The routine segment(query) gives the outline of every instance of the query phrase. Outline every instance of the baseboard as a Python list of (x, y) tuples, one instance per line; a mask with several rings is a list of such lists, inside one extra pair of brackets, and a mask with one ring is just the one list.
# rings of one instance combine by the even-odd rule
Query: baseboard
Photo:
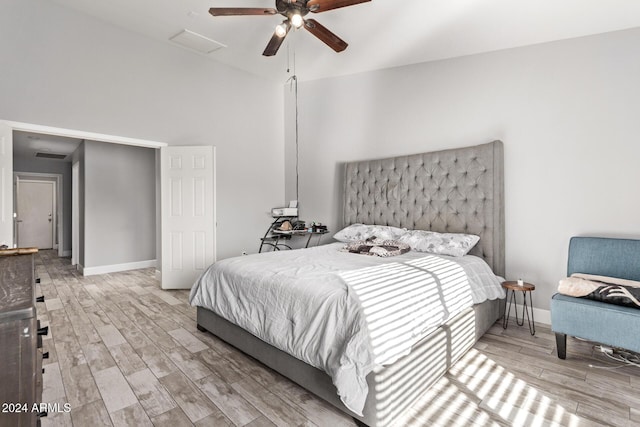
[(62, 257), (70, 257), (72, 255), (72, 251), (70, 250), (64, 250), (62, 253)]
[(542, 309), (534, 308), (534, 314), (536, 322), (549, 326), (551, 325), (551, 317), (550, 310), (546, 310)]
[(146, 268), (151, 268), (156, 267), (156, 259), (150, 260), (127, 263), (92, 267), (85, 267), (78, 265), (79, 270), (81, 270), (82, 274), (86, 276), (103, 274)]

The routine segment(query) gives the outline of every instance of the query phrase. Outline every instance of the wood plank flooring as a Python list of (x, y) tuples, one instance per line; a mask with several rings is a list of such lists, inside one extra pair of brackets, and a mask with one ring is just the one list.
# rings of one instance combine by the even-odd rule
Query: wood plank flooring
[[(187, 304), (188, 291), (161, 291), (152, 269), (83, 277), (69, 265), (69, 259), (58, 258), (53, 251), (41, 251), (36, 257), (36, 274), (42, 279), (38, 289), (47, 299), (36, 307), (43, 326), (49, 324), (51, 333), (44, 340), (44, 351), (49, 351), (50, 358), (45, 360), (43, 403), (71, 404), (71, 412), (52, 412), (42, 421), (42, 426), (249, 426), (355, 426), (353, 420), (285, 378), (209, 334), (196, 331), (195, 310)], [(527, 328), (510, 325), (506, 331), (497, 323), (463, 358), (414, 405), (405, 419), (397, 420), (397, 426), (640, 426), (640, 368), (617, 367), (591, 348), (593, 344), (569, 338), (568, 359), (562, 362), (555, 355), (555, 343), (550, 329), (538, 324), (536, 337), (530, 336)]]

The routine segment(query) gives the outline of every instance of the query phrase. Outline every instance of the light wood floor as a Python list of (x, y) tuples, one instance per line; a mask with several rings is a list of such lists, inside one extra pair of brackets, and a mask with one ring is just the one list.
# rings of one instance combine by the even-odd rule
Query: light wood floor
[[(96, 276), (83, 277), (70, 267), (68, 259), (58, 259), (52, 251), (41, 251), (36, 258), (36, 269), (45, 303), (38, 303), (38, 313), (44, 325), (49, 324), (51, 333), (44, 341), (44, 350), (51, 354), (45, 365), (43, 403), (71, 404), (71, 412), (50, 412), (41, 425), (112, 426), (268, 426), (314, 425), (335, 427), (355, 425), (351, 419), (284, 378), (207, 333), (196, 331), (195, 309), (187, 305), (188, 291), (161, 291), (151, 269)], [(548, 328), (538, 325), (536, 337), (531, 337), (526, 329), (512, 323), (506, 331), (496, 324), (413, 408), (407, 418), (397, 422), (402, 426), (535, 426), (640, 425), (640, 368), (601, 369), (588, 366), (614, 366), (592, 350), (591, 344), (569, 338), (567, 361), (555, 357), (553, 337)]]

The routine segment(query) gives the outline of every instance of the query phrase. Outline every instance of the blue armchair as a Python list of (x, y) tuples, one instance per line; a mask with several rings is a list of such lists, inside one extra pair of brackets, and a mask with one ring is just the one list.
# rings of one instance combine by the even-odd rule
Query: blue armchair
[[(557, 354), (560, 359), (566, 359), (566, 335), (577, 337), (615, 347), (619, 347), (640, 353), (640, 309), (614, 305), (582, 298), (577, 298), (555, 293), (551, 302), (551, 325), (556, 337)], [(577, 272), (640, 281), (640, 240), (587, 237), (574, 237), (570, 240), (567, 276)]]

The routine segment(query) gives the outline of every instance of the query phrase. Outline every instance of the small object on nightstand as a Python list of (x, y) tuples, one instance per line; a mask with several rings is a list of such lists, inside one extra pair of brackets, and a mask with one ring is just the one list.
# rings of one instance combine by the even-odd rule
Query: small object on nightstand
[(277, 230), (282, 231), (290, 231), (294, 228), (293, 227), (290, 221), (286, 220), (288, 221), (284, 221)]
[(284, 207), (280, 208), (272, 208), (271, 213), (272, 217), (276, 218), (281, 217), (297, 217), (298, 215), (298, 211), (297, 207)]
[[(521, 278), (516, 281), (508, 281), (502, 282), (502, 286), (506, 291), (506, 298), (508, 301), (508, 307), (505, 300), (505, 308), (503, 316), (503, 328), (507, 329), (512, 303), (516, 305), (516, 291), (521, 291), (523, 295), (522, 319), (519, 320), (517, 306), (515, 308), (517, 326), (523, 326), (526, 313), (529, 328), (531, 335), (535, 335), (535, 325), (533, 312), (532, 293), (535, 289), (535, 285), (525, 282)], [(529, 294), (529, 303), (527, 303), (527, 294)], [(511, 292), (511, 297), (509, 297), (509, 292)], [(529, 310), (532, 313), (529, 315)]]
[(312, 233), (326, 233), (327, 231), (327, 226), (320, 223), (313, 222), (310, 227)]

